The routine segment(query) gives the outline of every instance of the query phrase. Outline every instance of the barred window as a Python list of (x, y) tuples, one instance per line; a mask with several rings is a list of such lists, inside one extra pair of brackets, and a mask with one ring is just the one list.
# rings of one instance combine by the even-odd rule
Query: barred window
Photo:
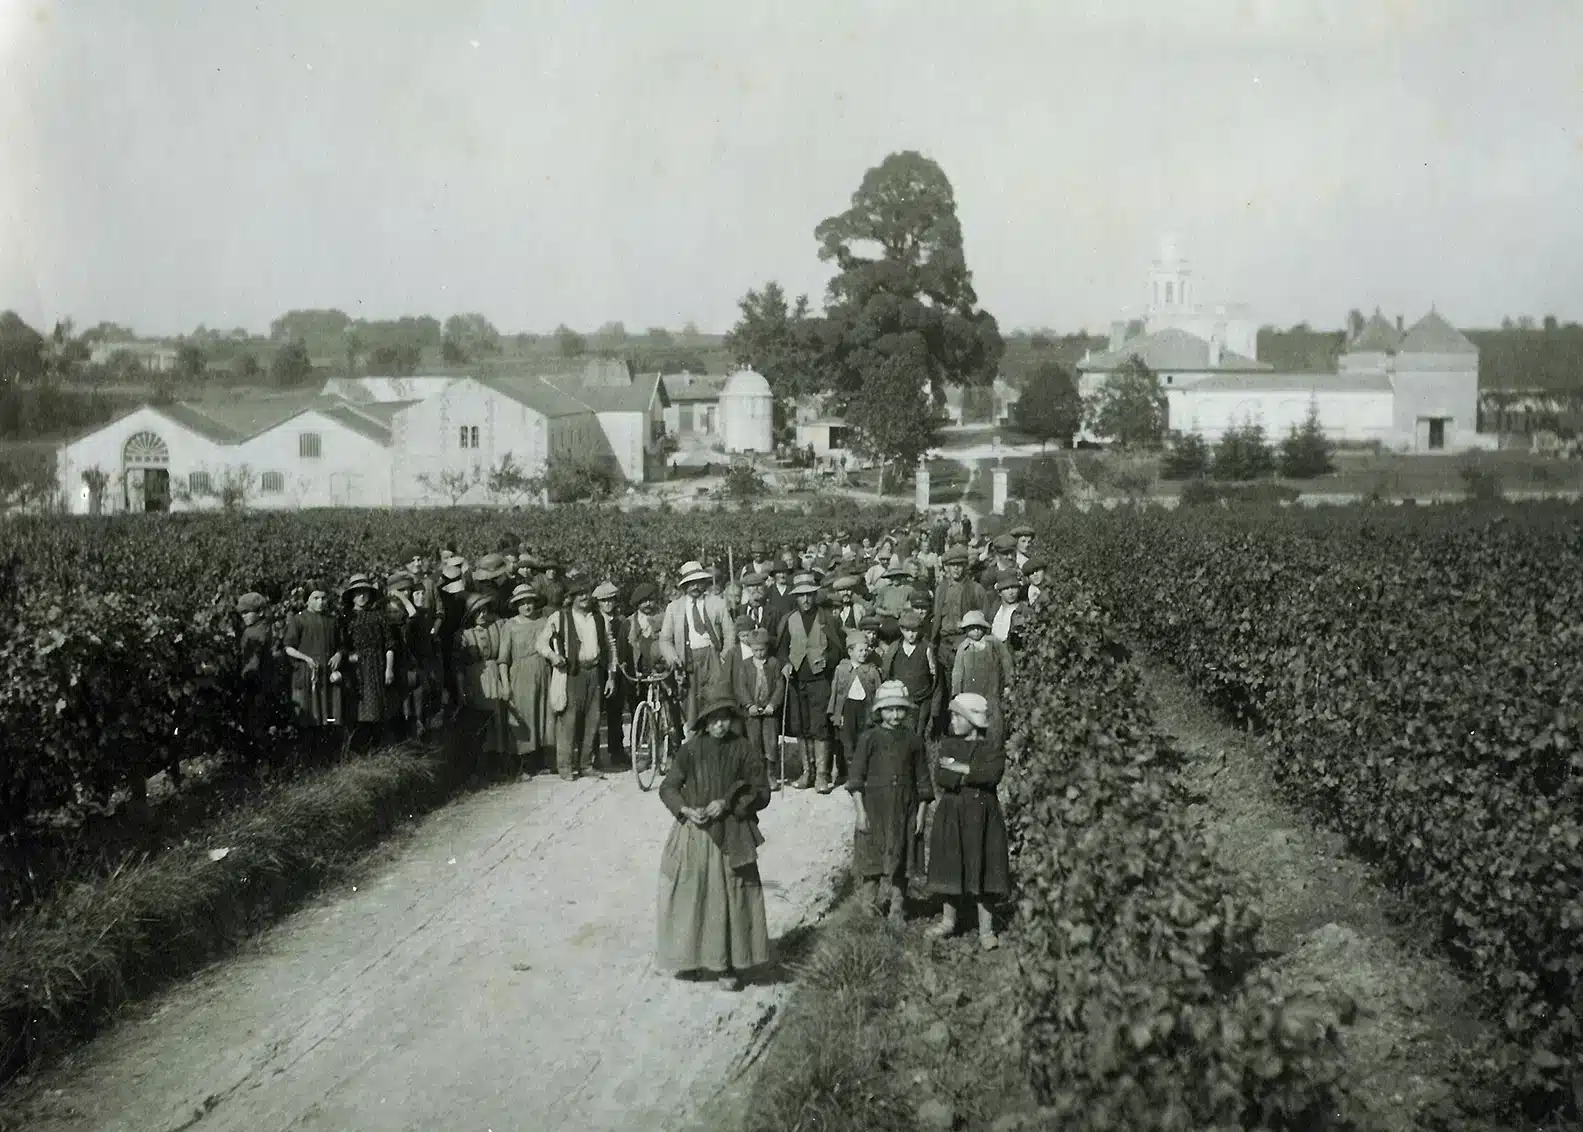
[(194, 471), (189, 473), (188, 482), (189, 491), (196, 493), (207, 492), (211, 490), (211, 481), (210, 474), (206, 471)]
[(285, 488), (284, 474), (278, 471), (268, 471), (261, 474), (261, 491), (270, 494), (283, 493)]
[(321, 435), (315, 433), (305, 433), (299, 434), (299, 457), (305, 459), (321, 459), (322, 451)]

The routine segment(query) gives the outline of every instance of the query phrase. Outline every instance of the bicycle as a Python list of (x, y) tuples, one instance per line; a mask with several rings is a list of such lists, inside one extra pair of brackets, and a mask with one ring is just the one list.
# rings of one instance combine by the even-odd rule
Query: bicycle
[[(630, 754), (634, 777), (640, 790), (647, 792), (668, 771), (676, 738), (669, 704), (661, 687), (672, 682), (673, 676), (669, 671), (645, 676), (636, 676), (623, 669), (623, 673), (635, 683), (645, 686), (644, 698), (634, 708), (631, 727)], [(647, 753), (647, 768), (643, 767), (640, 752)]]

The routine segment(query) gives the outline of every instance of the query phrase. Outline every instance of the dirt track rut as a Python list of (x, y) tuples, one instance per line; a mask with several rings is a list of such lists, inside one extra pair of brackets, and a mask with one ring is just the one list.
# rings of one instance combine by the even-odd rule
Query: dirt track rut
[[(641, 794), (628, 776), (602, 782), (535, 779), (473, 796), (431, 816), (355, 887), (301, 911), (270, 932), (250, 954), (210, 970), (129, 1015), (120, 1025), (27, 1091), (23, 1126), (46, 1132), (93, 1129), (135, 1132), (313, 1130), (591, 1130), (670, 1127), (715, 1093), (765, 1039), (790, 986), (779, 972), (737, 994), (667, 976), (652, 967), (658, 859), (671, 819), (654, 793)], [(827, 910), (848, 857), (851, 817), (844, 796), (783, 791), (763, 815), (762, 871), (772, 939), (814, 922)]]

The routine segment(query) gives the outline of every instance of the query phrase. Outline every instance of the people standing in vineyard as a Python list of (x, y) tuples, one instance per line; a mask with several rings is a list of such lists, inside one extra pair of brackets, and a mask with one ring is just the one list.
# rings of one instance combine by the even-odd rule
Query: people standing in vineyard
[(828, 774), (822, 768), (816, 787), (820, 793), (831, 793), (841, 768), (848, 765), (860, 736), (870, 723), (870, 705), (882, 680), (870, 636), (860, 629), (845, 633), (847, 657), (837, 665), (832, 681), (827, 713), (831, 722), (832, 757)]
[(961, 626), (962, 617), (970, 611), (983, 609), (989, 596), (977, 582), (967, 577), (970, 555), (965, 546), (953, 545), (942, 557), (944, 575), (935, 590), (931, 622), (932, 644), (936, 650), (939, 671), (948, 684), (955, 663), (957, 651), (966, 636)]
[(670, 664), (682, 674), (686, 682), (684, 717), (688, 731), (695, 727), (697, 706), (722, 677), (723, 651), (727, 642), (734, 639), (733, 622), (723, 599), (706, 594), (713, 575), (696, 561), (689, 561), (681, 568), (679, 583), (684, 592), (666, 607), (659, 644), (660, 650)]
[(762, 627), (772, 634), (777, 623), (771, 610), (765, 601), (765, 591), (768, 580), (766, 576), (757, 572), (744, 575), (741, 580), (743, 601), (740, 616), (748, 618), (757, 627)]
[(461, 668), (456, 647), (461, 634), (468, 624), (466, 616), (467, 596), (467, 566), (463, 560), (452, 558), (442, 563), (440, 579), (440, 603), (438, 609), (440, 620), (439, 644), (442, 673), (442, 704), (453, 712), (459, 709), (464, 699), (461, 682)]
[(250, 738), (255, 742), (264, 740), (275, 720), (278, 687), (273, 626), (263, 616), (269, 600), (257, 592), (247, 592), (237, 599), (236, 609), (241, 621), (241, 628), (237, 639), (239, 674), (246, 702), (245, 725)]
[(431, 579), (421, 574), (412, 575), (414, 582), (409, 595), (411, 610), (407, 625), (407, 650), (409, 658), (409, 678), (406, 688), (406, 709), (417, 735), (421, 737), (430, 729), (432, 714), (441, 702), (440, 642), (438, 635), (441, 631), (436, 606), (435, 589)]
[(772, 764), (776, 757), (781, 712), (786, 692), (786, 682), (779, 665), (769, 653), (770, 633), (762, 627), (750, 626), (745, 635), (745, 646), (749, 650), (747, 659), (731, 666), (731, 691), (743, 709), (745, 733), (754, 754), (764, 758), (773, 791), (779, 791), (783, 785), (778, 765)]
[(626, 649), (628, 634), (626, 619), (616, 608), (620, 590), (608, 580), (599, 584), (593, 592), (597, 616), (603, 624), (603, 633), (611, 648), (611, 660), (607, 667), (602, 710), (606, 739), (607, 765), (617, 765), (627, 759), (623, 731), (624, 715), (632, 691), (623, 670), (631, 664)]
[(879, 724), (865, 730), (856, 743), (846, 787), (853, 800), (855, 815), (853, 867), (861, 884), (858, 906), (865, 911), (884, 910), (894, 924), (901, 925), (903, 918), (908, 874), (922, 872), (922, 839), (926, 803), (935, 796), (924, 743), (908, 720), (912, 702), (906, 688), (897, 681), (879, 685), (872, 700)]
[(739, 572), (739, 582), (745, 588), (747, 584), (747, 576), (754, 574), (760, 574), (767, 577), (773, 569), (774, 563), (770, 557), (767, 545), (762, 540), (754, 539), (750, 546), (750, 560)]
[(769, 587), (765, 590), (764, 601), (767, 612), (766, 626), (774, 636), (781, 623), (796, 607), (796, 599), (790, 594), (793, 572), (791, 567), (783, 557), (772, 567)]
[(1022, 569), (1027, 584), (1026, 595), (1027, 604), (1030, 610), (1040, 608), (1044, 587), (1046, 564), (1040, 557), (1030, 557)]
[(553, 665), (548, 706), (555, 717), (557, 766), (562, 779), (570, 780), (581, 777), (601, 779), (605, 770), (595, 764), (595, 750), (604, 688), (611, 671), (612, 655), (610, 644), (593, 609), (590, 589), (585, 579), (578, 578), (567, 584), (568, 603), (552, 614), (540, 634), (537, 651)]
[(509, 596), (512, 587), (508, 583), (509, 566), (503, 554), (491, 553), (480, 558), (472, 571), (472, 588), (489, 599), (498, 617), (506, 616), (509, 612)]
[(985, 611), (990, 623), (992, 636), (1004, 643), (1011, 649), (1021, 649), (1027, 618), (1027, 605), (1022, 599), (1024, 582), (1020, 573), (1014, 566), (997, 574), (994, 584), (997, 596), (989, 599), (990, 605)]
[(836, 619), (845, 631), (859, 629), (861, 622), (868, 612), (868, 606), (858, 597), (857, 590), (862, 583), (860, 578), (849, 575), (838, 577), (831, 584), (831, 588), (837, 595)]
[(471, 781), (494, 770), (507, 747), (504, 698), (505, 684), (499, 661), (502, 647), (502, 631), (492, 603), (485, 594), (467, 594), (463, 613), (464, 625), (453, 647), (458, 671), (460, 697), (455, 715), (455, 741), (460, 749), (462, 765), (472, 768)]
[(784, 617), (777, 631), (776, 654), (789, 685), (786, 712), (786, 735), (797, 740), (803, 770), (796, 787), (804, 790), (814, 785), (816, 772), (821, 781), (829, 781), (830, 767), (828, 704), (832, 677), (842, 655), (844, 635), (830, 611), (816, 608), (817, 585), (812, 574), (797, 575), (791, 591), (798, 607)]
[(548, 710), (549, 665), (538, 649), (538, 640), (549, 619), (545, 612), (543, 595), (531, 585), (525, 582), (517, 585), (509, 598), (515, 616), (502, 623), (500, 660), (505, 676), (508, 748), (531, 774), (543, 767), (546, 754), (553, 747), (552, 718)]
[(1032, 556), (1036, 533), (1031, 525), (1022, 523), (1011, 528), (1006, 534), (1014, 540), (1013, 551), (1013, 565), (1025, 573), (1027, 572), (1027, 562)]
[(997, 745), (1004, 741), (1002, 704), (1004, 692), (1014, 674), (1012, 656), (1005, 643), (991, 635), (989, 622), (980, 610), (972, 610), (963, 616), (961, 626), (967, 636), (959, 647), (953, 664), (950, 689), (953, 697), (968, 692), (983, 696), (988, 706), (987, 736), (990, 743)]
[(367, 574), (352, 575), (343, 590), (342, 598), (349, 608), (346, 637), (356, 705), (351, 713), (354, 745), (359, 750), (367, 749), (382, 735), (387, 719), (387, 691), (393, 684), (395, 654), (384, 608), (375, 606), (382, 594)]
[(925, 934), (938, 939), (955, 933), (960, 912), (975, 904), (981, 948), (988, 951), (999, 946), (993, 928), (992, 901), (1004, 898), (1010, 891), (1009, 841), (997, 791), (1006, 767), (1004, 748), (988, 741), (989, 705), (981, 695), (966, 693), (955, 696), (949, 704), (949, 736), (942, 741), (935, 777), (938, 798), (929, 836), (928, 889), (943, 898), (942, 919)]
[(765, 842), (756, 817), (772, 799), (766, 764), (735, 731), (742, 708), (732, 696), (716, 694), (699, 704), (697, 731), (680, 747), (659, 790), (660, 799), (676, 819), (661, 856), (658, 901), (657, 966), (679, 972), (704, 970), (716, 975), (723, 990), (742, 990), (742, 973), (769, 961), (769, 935), (756, 849)]
[(394, 739), (409, 737), (420, 719), (409, 712), (411, 695), (417, 681), (411, 642), (417, 610), (410, 595), (415, 581), (405, 571), (397, 571), (386, 580), (387, 597), (385, 609), (391, 648), (395, 655), (393, 667), (394, 679), (387, 692), (387, 734)]
[(291, 693), (297, 727), (306, 730), (318, 729), (341, 722), (341, 628), (338, 619), (328, 611), (329, 594), (323, 586), (315, 582), (308, 596), (306, 610), (288, 618), (283, 636), (284, 652), (292, 662)]

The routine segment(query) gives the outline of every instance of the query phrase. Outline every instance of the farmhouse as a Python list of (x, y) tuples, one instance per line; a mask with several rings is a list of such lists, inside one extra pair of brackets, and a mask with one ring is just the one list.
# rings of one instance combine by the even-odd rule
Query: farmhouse
[(409, 506), (490, 501), (489, 474), (509, 463), (531, 477), (553, 457), (606, 458), (632, 483), (663, 476), (665, 388), (657, 375), (635, 376), (622, 364), (595, 363), (578, 376), (490, 376), (332, 379), (318, 392), (272, 397), (144, 405), (61, 446), (57, 458), (58, 480), (65, 507), (76, 513), (161, 510), (212, 506), (240, 498), (252, 507)]
[(1407, 331), (1376, 313), (1349, 344), (1333, 373), (1278, 373), (1256, 357), (1257, 339), (1252, 320), (1232, 315), (1242, 308), (1221, 307), (1207, 313), (1193, 301), (1196, 289), (1187, 266), (1168, 239), (1149, 276), (1149, 316), (1141, 323), (1113, 323), (1109, 350), (1087, 356), (1079, 364), (1079, 392), (1086, 397), (1102, 389), (1109, 376), (1137, 359), (1158, 377), (1167, 395), (1168, 427), (1213, 441), (1233, 427), (1254, 422), (1277, 438), (1315, 409), (1326, 435), (1337, 441), (1377, 442), (1405, 451), (1445, 451), (1494, 446), (1477, 433), (1478, 351), (1470, 341), (1433, 309)]

